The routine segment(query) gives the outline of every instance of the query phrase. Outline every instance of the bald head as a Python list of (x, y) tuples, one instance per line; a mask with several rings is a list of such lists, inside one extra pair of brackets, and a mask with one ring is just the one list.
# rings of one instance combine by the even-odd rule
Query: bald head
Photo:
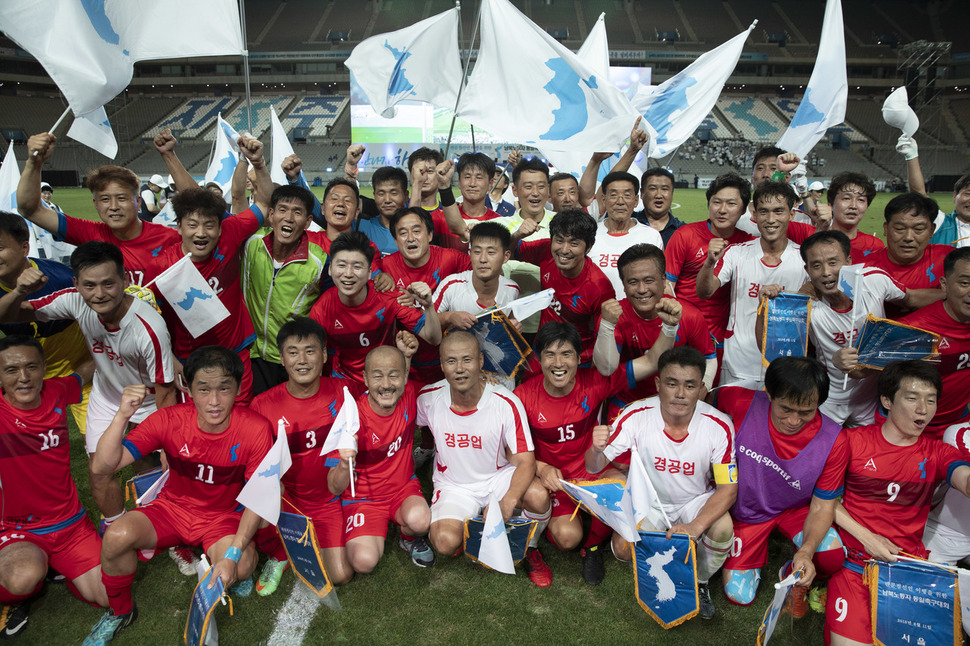
[(475, 335), (463, 330), (453, 330), (446, 335), (439, 346), (440, 353), (442, 357), (450, 346), (455, 343), (472, 344), (475, 352), (481, 352), (479, 341)]
[(406, 361), (402, 352), (397, 347), (381, 345), (375, 348), (368, 353), (365, 360), (365, 372), (369, 371), (374, 365), (380, 364), (386, 366), (392, 366), (399, 367), (402, 371), (406, 366)]
[(483, 357), (478, 339), (474, 335), (464, 331), (452, 331), (444, 338), (440, 346), (441, 367), (444, 375), (450, 386), (453, 397), (460, 394), (467, 394), (477, 390), (479, 393), (484, 384), (482, 373)]
[(380, 415), (387, 415), (391, 414), (404, 393), (407, 380), (407, 363), (402, 352), (395, 347), (387, 346), (378, 346), (369, 352), (365, 360), (364, 381), (368, 391), (368, 400), (372, 409)]

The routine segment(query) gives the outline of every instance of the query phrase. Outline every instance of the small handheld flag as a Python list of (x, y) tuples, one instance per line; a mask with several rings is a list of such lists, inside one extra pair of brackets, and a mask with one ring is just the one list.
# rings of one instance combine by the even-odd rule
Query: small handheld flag
[[(288, 185), (288, 179), (282, 167), (282, 162), (289, 156), (294, 154), (294, 150), (276, 113), (274, 106), (270, 105), (272, 151), (270, 173), (273, 184)], [(307, 184), (302, 169), (299, 176), (303, 177), (303, 184)]]
[(274, 444), (263, 458), (257, 468), (235, 500), (271, 524), (275, 525), (279, 522), (281, 499), (281, 479), (293, 463), (288, 445), (286, 423), (284, 419), (279, 419), (277, 437)]
[(200, 579), (193, 594), (184, 636), (187, 646), (203, 646), (206, 635), (216, 606), (224, 594), (224, 585), (221, 579), (217, 578), (212, 588), (207, 587), (212, 576), (213, 570), (209, 569), (205, 576)]
[(193, 337), (197, 338), (214, 327), (229, 316), (229, 312), (218, 296), (193, 263), (190, 255), (186, 255), (152, 280), (149, 284), (154, 283), (163, 297), (167, 301), (186, 329)]
[(631, 507), (620, 502), (626, 493), (622, 483), (617, 480), (606, 479), (589, 482), (582, 482), (574, 483), (560, 478), (560, 484), (565, 492), (579, 505), (583, 506), (593, 515), (613, 529), (628, 542), (636, 542), (639, 538)]
[(493, 492), (490, 498), (481, 537), (481, 542), (478, 554), (478, 560), (484, 565), (494, 570), (511, 575), (515, 574), (514, 563), (500, 505), (497, 497)]
[[(357, 405), (348, 388), (343, 386), (343, 403), (336, 417), (329, 433), (322, 447), (319, 455), (324, 456), (336, 450), (343, 449), (357, 450), (357, 441), (356, 434), (360, 428), (360, 420)], [(353, 459), (350, 459), (350, 485), (352, 497), (356, 498), (354, 475)]]
[(636, 597), (641, 607), (665, 629), (675, 627), (699, 614), (699, 601), (696, 574), (696, 550), (690, 537), (685, 533), (676, 533), (668, 540), (665, 532), (640, 532), (640, 540), (636, 542), (633, 549), (634, 559), (634, 577)]
[(771, 605), (767, 609), (758, 633), (757, 646), (766, 646), (777, 624), (779, 618), (789, 598), (795, 584), (803, 574), (802, 569), (792, 573), (780, 582), (774, 584), (775, 593)]
[(804, 357), (807, 353), (808, 335), (811, 307), (808, 295), (783, 292), (773, 299), (765, 299), (759, 310), (767, 309), (767, 315), (763, 331), (762, 344), (762, 364), (766, 367), (776, 358), (784, 356)]

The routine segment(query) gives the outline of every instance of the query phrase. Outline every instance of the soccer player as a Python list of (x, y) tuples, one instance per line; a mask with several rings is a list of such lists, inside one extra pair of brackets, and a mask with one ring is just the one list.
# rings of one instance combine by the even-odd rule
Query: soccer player
[(707, 258), (698, 273), (696, 287), (698, 298), (710, 298), (723, 285), (731, 284), (731, 310), (724, 343), (724, 357), (720, 382), (725, 384), (743, 380), (762, 381), (759, 353), (753, 325), (744, 323), (755, 320), (761, 295), (799, 290), (806, 278), (797, 245), (786, 237), (796, 196), (787, 184), (766, 181), (755, 189), (753, 199), (755, 206), (755, 220), (761, 235), (758, 239), (728, 247), (725, 239), (710, 240)]
[[(732, 521), (728, 511), (737, 498), (738, 488), (736, 479), (730, 477), (731, 466), (735, 463), (734, 427), (727, 416), (699, 400), (703, 387), (703, 376), (706, 365), (704, 357), (693, 347), (679, 347), (667, 351), (660, 357), (656, 382), (658, 396), (635, 403), (625, 409), (613, 427), (601, 425), (593, 429), (592, 442), (585, 455), (586, 470), (596, 474), (627, 451), (632, 451), (631, 459), (641, 460), (659, 498), (660, 509), (655, 508), (641, 523), (642, 529), (661, 529), (664, 519), (669, 519), (668, 538), (675, 532), (687, 533), (697, 545), (697, 577), (701, 618), (710, 619), (716, 613), (707, 582), (727, 558), (733, 539)], [(631, 545), (614, 534), (612, 545), (614, 554), (622, 560), (631, 560)]]
[(262, 231), (251, 236), (244, 245), (241, 267), (242, 291), (257, 337), (250, 351), (254, 393), (259, 394), (287, 380), (277, 348), (276, 335), (282, 325), (295, 317), (306, 316), (320, 295), (333, 285), (327, 270), (328, 255), (319, 241), (320, 235), (312, 236), (305, 232), (311, 221), (313, 204), (312, 193), (298, 185), (279, 186), (272, 192), (267, 220), (272, 228), (265, 236)]
[[(914, 193), (906, 193), (895, 197), (886, 204), (884, 230), (887, 247), (870, 253), (864, 260), (866, 265), (880, 268), (908, 289), (918, 289), (937, 288), (940, 284), (943, 260), (953, 247), (947, 245), (930, 243), (934, 228), (934, 219), (938, 211), (938, 204), (930, 198)], [(886, 309), (889, 318), (898, 319), (908, 313), (906, 308), (890, 307)]]
[(139, 200), (139, 180), (132, 171), (118, 166), (101, 166), (87, 176), (86, 185), (92, 193), (94, 205), (101, 219), (100, 223), (72, 217), (51, 210), (41, 204), (39, 187), (42, 166), (52, 155), (56, 138), (47, 132), (31, 136), (28, 142), (28, 154), (17, 190), (18, 211), (29, 221), (49, 231), (57, 237), (75, 245), (91, 240), (98, 240), (115, 244), (121, 248), (129, 280), (134, 285), (144, 285), (158, 274), (150, 268), (152, 258), (165, 248), (179, 241), (179, 234), (166, 226), (143, 221), (138, 218)]
[(832, 206), (832, 229), (844, 233), (850, 240), (852, 257), (858, 262), (864, 261), (869, 254), (886, 246), (878, 237), (859, 231), (859, 225), (876, 193), (875, 185), (865, 174), (853, 172), (842, 172), (833, 177), (830, 183), (827, 195), (828, 204)]
[(550, 239), (519, 242), (515, 255), (521, 260), (538, 266), (541, 279), (540, 289), (552, 288), (555, 292), (552, 304), (541, 312), (540, 325), (553, 320), (569, 322), (578, 327), (583, 339), (582, 364), (589, 365), (595, 340), (596, 318), (600, 313), (602, 303), (610, 299), (615, 291), (610, 281), (587, 254), (594, 244), (596, 235), (596, 223), (584, 212), (574, 208), (555, 215), (550, 224)]
[[(572, 550), (581, 543), (582, 575), (587, 584), (596, 585), (602, 582), (605, 573), (599, 547), (613, 532), (608, 526), (594, 517), (584, 541), (583, 520), (574, 513), (576, 506), (562, 488), (560, 480), (585, 481), (612, 476), (608, 473), (591, 473), (586, 470), (584, 456), (592, 440), (591, 431), (598, 422), (602, 403), (609, 397), (656, 372), (657, 360), (664, 351), (673, 346), (673, 337), (665, 335), (648, 353), (624, 364), (607, 377), (591, 368), (578, 368), (582, 345), (579, 331), (572, 324), (552, 321), (543, 325), (536, 336), (536, 349), (542, 372), (515, 389), (514, 393), (521, 401), (527, 415), (535, 446), (536, 482), (550, 492), (553, 500), (553, 513), (548, 526), (548, 538), (562, 550)], [(676, 328), (679, 311), (671, 306), (670, 326)], [(611, 477), (623, 477), (617, 472)]]
[[(408, 379), (408, 359), (418, 345), (412, 337), (407, 355), (397, 347), (381, 346), (371, 349), (366, 358), (364, 376), (367, 393), (357, 398), (361, 429), (357, 432), (357, 449), (339, 449), (340, 462), (326, 473), (330, 492), (341, 497), (346, 555), (353, 572), (371, 573), (383, 554), (388, 524), (392, 519), (400, 528), (399, 546), (409, 554), (415, 566), (424, 568), (434, 565), (436, 556), (425, 540), (431, 520), (431, 513), (414, 473), (412, 446), (415, 428), (417, 389)], [(355, 478), (355, 493), (349, 486), (351, 477)], [(351, 459), (354, 463), (353, 475), (350, 469)]]
[(633, 215), (633, 210), (636, 204), (639, 184), (635, 176), (625, 172), (613, 172), (604, 177), (601, 185), (607, 210), (603, 221), (597, 225), (595, 241), (588, 250), (588, 255), (609, 279), (613, 285), (615, 297), (619, 299), (623, 297), (624, 287), (617, 268), (617, 261), (623, 251), (636, 244), (651, 244), (662, 250), (663, 242), (659, 232), (650, 226), (639, 222)]
[(553, 211), (557, 213), (567, 209), (583, 208), (579, 201), (579, 184), (575, 177), (568, 173), (559, 172), (551, 176), (549, 181), (550, 191), (549, 200), (553, 207)]
[(483, 358), (478, 340), (471, 333), (455, 330), (444, 339), (440, 349), (445, 380), (423, 388), (418, 399), (417, 425), (430, 427), (437, 449), (433, 479), (434, 487), (431, 509), (431, 543), (439, 554), (454, 556), (461, 554), (465, 519), (479, 515), (489, 503), (490, 494), (498, 497), (504, 520), (513, 516), (516, 509), (523, 509), (522, 516), (539, 524), (527, 553), (525, 566), (533, 583), (539, 587), (551, 585), (551, 573), (536, 545), (541, 532), (550, 518), (551, 506), (547, 489), (534, 482), (535, 464), (531, 434), (522, 404), (514, 394), (503, 387), (486, 381), (482, 372)]
[[(268, 419), (275, 429), (283, 421), (293, 463), (282, 479), (284, 511), (305, 515), (312, 520), (326, 571), (335, 585), (342, 585), (350, 581), (354, 573), (347, 560), (343, 539), (344, 521), (339, 497), (330, 493), (327, 484), (328, 464), (325, 456), (319, 454), (343, 401), (342, 387), (346, 385), (355, 399), (363, 393), (364, 387), (351, 380), (340, 380), (322, 376), (327, 357), (325, 332), (319, 324), (302, 316), (287, 322), (280, 327), (277, 337), (278, 351), (288, 376), (287, 382), (255, 397), (250, 409)], [(269, 558), (255, 587), (260, 595), (269, 595), (275, 590), (288, 563), (284, 555), (282, 559)]]
[(962, 422), (970, 418), (970, 410), (967, 403), (967, 394), (970, 390), (970, 303), (970, 251), (966, 247), (950, 251), (943, 261), (940, 283), (946, 299), (922, 308), (900, 319), (901, 323), (940, 334), (939, 350), (941, 362), (939, 366), (944, 385), (937, 402), (936, 413), (929, 422), (925, 431), (926, 436), (938, 440), (948, 426)]
[(0, 456), (3, 507), (0, 514), (0, 629), (4, 638), (14, 637), (26, 628), (30, 601), (41, 589), (49, 566), (64, 575), (72, 592), (82, 600), (105, 607), (108, 603), (100, 573), (100, 539), (81, 505), (70, 468), (70, 451), (66, 404), (81, 402), (81, 385), (90, 381), (92, 365), (81, 366), (78, 374), (44, 380), (45, 360), (40, 341), (28, 336), (15, 334), (0, 338), (0, 384), (4, 392), (0, 400), (0, 442), (5, 447)]
[(953, 196), (954, 210), (948, 214), (938, 215), (936, 221), (936, 231), (931, 239), (931, 243), (937, 243), (951, 245), (958, 247), (970, 246), (970, 173), (966, 173), (959, 178), (954, 185)]
[[(769, 536), (776, 529), (797, 545), (801, 544), (801, 529), (808, 512), (812, 489), (817, 484), (828, 486), (834, 476), (824, 470), (827, 457), (834, 446), (841, 446), (846, 440), (840, 424), (819, 413), (819, 407), (825, 401), (831, 384), (824, 368), (815, 358), (783, 357), (772, 361), (765, 373), (765, 392), (729, 386), (718, 390), (713, 400), (717, 408), (731, 416), (735, 423), (738, 460), (738, 499), (732, 510), (735, 540), (729, 557), (724, 565), (723, 580), (725, 595), (733, 604), (748, 605), (754, 601), (763, 568), (767, 561)], [(830, 530), (815, 558), (819, 571), (828, 576), (837, 571), (843, 560), (842, 546), (834, 530)], [(807, 610), (805, 601), (807, 590), (801, 588), (793, 608), (795, 616), (803, 616)]]
[(475, 223), (487, 221), (500, 217), (497, 213), (488, 207), (485, 202), (495, 170), (495, 164), (491, 157), (481, 152), (466, 152), (459, 157), (455, 169), (459, 190), (462, 196), (462, 200), (458, 205), (461, 218), (467, 222)]
[[(943, 499), (933, 508), (928, 517), (922, 539), (928, 553), (929, 560), (954, 566), (960, 561), (970, 555), (970, 501), (961, 491), (947, 487)], [(970, 426), (964, 423), (951, 426), (943, 434), (942, 441), (962, 451), (965, 456), (970, 455)]]
[(440, 151), (422, 147), (412, 153), (408, 160), (408, 169), (411, 179), (411, 186), (409, 206), (422, 208), (430, 213), (434, 226), (433, 241), (436, 245), (463, 251), (467, 249), (465, 227), (457, 208), (453, 211), (452, 218), (448, 217), (447, 208), (456, 204), (452, 186), (452, 179), (455, 169), (452, 160), (444, 160)]
[(245, 407), (235, 407), (245, 369), (238, 354), (218, 345), (199, 348), (188, 357), (184, 370), (192, 401), (167, 407), (152, 415), (124, 437), (130, 419), (140, 407), (148, 389), (142, 384), (126, 386), (120, 408), (99, 442), (92, 469), (100, 475), (110, 475), (155, 450), (164, 450), (170, 466), (168, 480), (156, 499), (144, 507), (128, 512), (106, 530), (102, 544), (102, 578), (111, 608), (92, 629), (86, 644), (108, 644), (119, 630), (131, 624), (137, 616), (131, 590), (139, 554), (149, 556), (168, 547), (183, 544), (202, 547), (213, 566), (212, 578), (220, 577), (226, 587), (250, 576), (256, 564), (256, 551), (250, 542), (259, 524), (259, 516), (247, 509), (238, 512), (236, 498), (272, 445), (272, 432), (268, 420)]
[(384, 166), (374, 171), (371, 181), (374, 196), (374, 200), (378, 215), (367, 219), (359, 218), (356, 222), (356, 229), (366, 234), (371, 241), (377, 246), (383, 257), (398, 251), (393, 235), (390, 229), (390, 218), (397, 212), (407, 205), (408, 197), (408, 177), (404, 171), (396, 167)]
[(675, 231), (685, 224), (672, 214), (671, 209), (674, 191), (674, 175), (665, 168), (657, 167), (649, 169), (642, 174), (640, 181), (640, 194), (643, 210), (634, 213), (634, 217), (640, 222), (649, 226), (660, 233), (664, 246), (668, 244)]
[(431, 344), (438, 344), (441, 339), (441, 328), (431, 300), (432, 292), (425, 283), (415, 282), (407, 286), (407, 292), (414, 297), (423, 309), (399, 305), (396, 296), (378, 292), (368, 278), (376, 250), (363, 233), (351, 231), (341, 234), (330, 247), (330, 274), (336, 286), (321, 296), (311, 310), (310, 317), (323, 326), (333, 350), (332, 376), (347, 378), (364, 384), (364, 367), (366, 356), (374, 347), (391, 344), (397, 322)]
[(98, 475), (93, 469), (93, 458), (99, 439), (108, 427), (121, 403), (124, 387), (133, 384), (143, 384), (149, 392), (131, 419), (132, 424), (138, 424), (158, 409), (175, 403), (174, 370), (169, 333), (161, 316), (152, 305), (125, 292), (127, 284), (121, 250), (110, 242), (89, 241), (80, 245), (71, 256), (75, 286), (34, 300), (23, 302), (25, 295), (36, 291), (48, 278), (38, 269), (29, 266), (18, 278), (17, 287), (0, 300), (0, 318), (24, 322), (35, 321), (74, 320), (78, 323), (95, 366), (94, 378), (87, 414), (85, 441), (86, 450), (91, 459), (91, 494), (108, 525), (126, 512), (121, 488), (115, 478)]
[(870, 558), (892, 562), (901, 551), (924, 558), (928, 555), (921, 539), (935, 488), (943, 481), (970, 498), (970, 465), (965, 454), (956, 448), (922, 435), (936, 411), (943, 382), (936, 368), (930, 363), (914, 360), (892, 363), (883, 370), (878, 381), (880, 403), (888, 412), (885, 423), (848, 430), (845, 445), (830, 452), (826, 469), (838, 475), (831, 485), (818, 484), (813, 493), (810, 512), (804, 523), (804, 539), (793, 560), (793, 568), (806, 571), (797, 585), (809, 586), (815, 575), (812, 557), (834, 519), (847, 551), (845, 565), (831, 579), (828, 586), (825, 619), (826, 640), (835, 646), (872, 642), (870, 590), (863, 580), (863, 567)]
[[(626, 298), (618, 302), (612, 299), (604, 302), (593, 355), (593, 363), (603, 376), (612, 375), (622, 361), (630, 361), (647, 353), (662, 335), (676, 338), (674, 346), (691, 345), (705, 356), (704, 386), (707, 391), (711, 388), (717, 373), (717, 363), (713, 340), (703, 314), (690, 303), (669, 298), (664, 295), (665, 258), (663, 252), (654, 245), (638, 244), (621, 253), (617, 266), (623, 281)], [(628, 403), (657, 394), (653, 380), (645, 380), (612, 396), (608, 399), (607, 421), (611, 423)], [(676, 305), (680, 308), (679, 327), (676, 321), (672, 322), (668, 313)]]

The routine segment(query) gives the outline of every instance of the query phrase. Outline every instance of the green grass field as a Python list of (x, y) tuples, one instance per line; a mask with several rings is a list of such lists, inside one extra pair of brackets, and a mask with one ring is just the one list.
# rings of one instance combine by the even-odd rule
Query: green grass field
[[(635, 602), (631, 569), (606, 555), (606, 580), (598, 588), (585, 585), (581, 578), (579, 553), (562, 553), (544, 540), (539, 544), (555, 577), (551, 588), (537, 590), (522, 571), (515, 578), (487, 571), (465, 558), (442, 560), (432, 569), (418, 570), (397, 546), (397, 533), (392, 529), (383, 561), (372, 575), (360, 577), (338, 591), (342, 612), (321, 607), (315, 616), (307, 616), (306, 644), (346, 643), (351, 644), (627, 644), (656, 642), (675, 645), (718, 644), (754, 644), (758, 627), (772, 595), (770, 585), (783, 561), (791, 556), (793, 548), (781, 539), (774, 540), (759, 597), (751, 607), (731, 607), (720, 591), (720, 575), (710, 581), (718, 614), (711, 622), (695, 619), (668, 632), (659, 627)], [(136, 624), (119, 634), (115, 644), (180, 644), (195, 580), (182, 576), (165, 554), (140, 565), (133, 590), (140, 614)], [(53, 646), (80, 643), (102, 612), (75, 600), (63, 585), (51, 585), (33, 607), (29, 627), (14, 643)], [(223, 607), (216, 611), (222, 645), (268, 643), (279, 611), (297, 582), (290, 571), (274, 596), (234, 600), (234, 617)], [(795, 623), (786, 615), (780, 621), (773, 644), (822, 644), (822, 615), (812, 614)], [(81, 189), (57, 189), (54, 200), (68, 213), (81, 217), (96, 218), (89, 193)], [(84, 506), (94, 516), (82, 439), (72, 431), (73, 470)], [(677, 216), (688, 222), (706, 218), (703, 190), (677, 190)], [(890, 196), (880, 193), (864, 221), (863, 230), (881, 235), (882, 208)], [(430, 483), (430, 465), (418, 473), (427, 493)], [(949, 196), (938, 195), (943, 210), (953, 209)]]

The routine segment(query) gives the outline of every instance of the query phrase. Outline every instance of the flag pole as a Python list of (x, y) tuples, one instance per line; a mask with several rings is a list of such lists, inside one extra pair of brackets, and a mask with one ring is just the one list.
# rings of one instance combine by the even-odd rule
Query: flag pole
[[(463, 68), (462, 82), (459, 86), (448, 137), (444, 154), (444, 158), (448, 160), (448, 156), (455, 123), (463, 89), (465, 85), (467, 78), (471, 55), (471, 48), (473, 47), (478, 34), (479, 25), (484, 4), (484, 0), (481, 0), (478, 13)], [(459, 35), (463, 44), (463, 30), (459, 19)], [(459, 12), (459, 18), (461, 10), (460, 1), (456, 0), (456, 6)]]
[(240, 23), (242, 43), (243, 47), (241, 53), (244, 76), (246, 103), (246, 109), (250, 136), (253, 136), (253, 130), (251, 106), (250, 70), (248, 64), (248, 45), (246, 27), (244, 0), (239, 0)]
[[(69, 105), (62, 114), (53, 125), (48, 132), (49, 134), (53, 134), (54, 132), (61, 124), (72, 111)], [(39, 152), (35, 150), (32, 154), (33, 158), (37, 156)]]
[(476, 152), (477, 149), (475, 139), (475, 134), (474, 127), (471, 123), (470, 126), (471, 138), (472, 140), (473, 152)]

